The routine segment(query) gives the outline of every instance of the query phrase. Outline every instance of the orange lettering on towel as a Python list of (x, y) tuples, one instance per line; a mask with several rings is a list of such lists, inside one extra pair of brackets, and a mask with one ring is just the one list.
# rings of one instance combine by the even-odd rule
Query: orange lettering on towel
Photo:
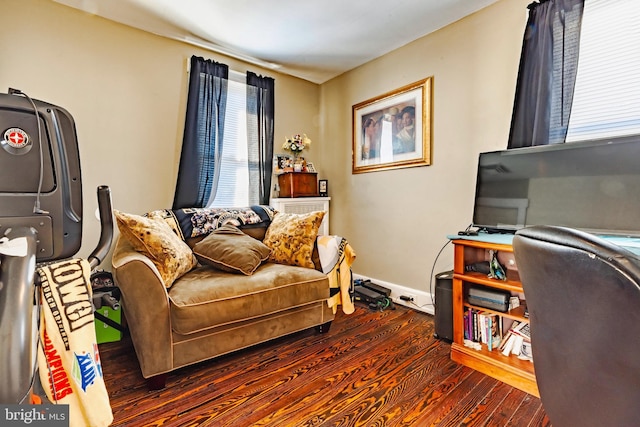
[(44, 352), (50, 368), (49, 376), (48, 375), (51, 394), (55, 396), (55, 400), (59, 400), (73, 393), (67, 373), (63, 366), (61, 358), (50, 339), (45, 330), (44, 337)]

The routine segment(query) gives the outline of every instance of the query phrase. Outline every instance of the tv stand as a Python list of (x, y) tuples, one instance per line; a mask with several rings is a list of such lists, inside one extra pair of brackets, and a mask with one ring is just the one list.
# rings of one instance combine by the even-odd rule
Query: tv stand
[[(513, 355), (504, 356), (496, 349), (489, 351), (485, 344), (478, 350), (464, 346), (464, 310), (479, 308), (467, 302), (468, 288), (472, 285), (480, 285), (490, 288), (510, 291), (524, 297), (524, 292), (513, 259), (513, 250), (512, 246), (513, 234), (492, 234), (481, 232), (477, 236), (453, 235), (446, 236), (454, 244), (454, 269), (452, 285), (453, 338), (451, 348), (451, 359), (535, 396), (539, 397), (533, 362), (522, 360)], [(491, 250), (502, 254), (502, 259), (507, 258), (507, 280), (503, 281), (489, 278), (485, 273), (466, 271), (464, 266), (488, 260), (487, 253)], [(599, 236), (640, 256), (640, 237), (610, 236)], [(529, 323), (526, 308), (526, 300), (522, 299), (519, 307), (506, 313), (484, 308), (480, 309), (502, 317), (520, 322)]]
[(480, 310), (519, 322), (529, 323), (529, 319), (525, 316), (526, 300), (521, 301), (520, 307), (507, 312), (503, 312), (475, 306), (468, 302), (468, 290), (470, 285), (481, 285), (487, 288), (509, 291), (513, 294), (524, 295), (522, 286), (517, 275), (517, 270), (513, 270), (514, 264), (507, 272), (507, 280), (503, 281), (489, 278), (486, 274), (466, 270), (464, 266), (488, 260), (489, 250), (500, 253), (512, 260), (513, 249), (511, 245), (513, 234), (497, 234), (479, 233), (479, 236), (462, 236), (456, 235), (448, 236), (454, 245), (454, 270), (452, 287), (453, 339), (451, 347), (451, 359), (535, 396), (539, 397), (533, 362), (520, 359), (516, 355), (503, 356), (499, 349), (489, 350), (486, 345), (482, 345), (479, 350), (464, 346), (464, 313), (470, 309)]

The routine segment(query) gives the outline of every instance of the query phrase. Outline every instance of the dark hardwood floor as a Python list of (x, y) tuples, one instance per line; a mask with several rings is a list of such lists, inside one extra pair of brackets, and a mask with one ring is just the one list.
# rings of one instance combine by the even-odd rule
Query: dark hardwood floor
[(449, 357), (450, 344), (433, 338), (434, 328), (433, 317), (407, 308), (377, 312), (358, 305), (355, 313), (348, 316), (339, 312), (329, 332), (325, 335), (309, 330), (171, 373), (164, 390), (148, 391), (140, 372), (130, 340), (126, 337), (121, 342), (100, 344), (101, 361), (114, 415), (114, 426), (339, 426), (550, 426), (539, 399), (451, 361)]

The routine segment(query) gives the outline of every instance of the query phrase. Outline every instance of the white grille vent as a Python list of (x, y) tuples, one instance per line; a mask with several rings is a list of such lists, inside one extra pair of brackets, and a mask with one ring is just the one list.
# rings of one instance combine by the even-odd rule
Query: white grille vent
[(277, 198), (271, 199), (271, 206), (277, 210), (286, 213), (302, 214), (317, 211), (325, 211), (326, 213), (319, 230), (320, 235), (329, 235), (329, 205), (330, 197), (323, 197), (321, 198)]

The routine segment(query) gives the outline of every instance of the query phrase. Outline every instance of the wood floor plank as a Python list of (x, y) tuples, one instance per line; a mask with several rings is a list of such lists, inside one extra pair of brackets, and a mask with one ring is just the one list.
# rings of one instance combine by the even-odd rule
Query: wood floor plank
[[(385, 380), (382, 376), (376, 381), (371, 380), (371, 375), (367, 372), (356, 382), (349, 383), (353, 378), (342, 378), (342, 381), (321, 380), (317, 389), (322, 390), (324, 388), (328, 393), (315, 399), (307, 397), (299, 401), (304, 404), (308, 401), (305, 407), (313, 415), (304, 423), (312, 425), (320, 420), (325, 421), (330, 418), (346, 413), (353, 412), (353, 405), (361, 405), (362, 401), (367, 401), (377, 394), (382, 394), (385, 398), (393, 397), (393, 391), (386, 391), (393, 383), (384, 384)], [(282, 411), (273, 413), (261, 419), (256, 425), (267, 425), (276, 417), (284, 421), (298, 418), (297, 410), (298, 402), (290, 402)], [(343, 386), (341, 392), (334, 395), (331, 391)], [(326, 381), (323, 386), (322, 381)]]
[[(541, 408), (541, 404), (539, 399), (526, 393), (522, 400), (520, 405), (509, 421), (510, 424), (516, 426), (528, 426), (532, 425), (532, 421), (536, 418), (536, 414)], [(536, 426), (540, 425), (539, 422)]]
[(440, 426), (459, 427), (461, 424), (461, 419), (465, 419), (473, 413), (476, 419), (480, 419), (487, 413), (486, 410), (496, 398), (492, 393), (499, 382), (491, 378), (485, 377), (481, 381), (476, 383), (471, 389), (465, 397), (458, 401), (452, 401), (450, 410), (441, 414), (432, 424), (436, 424)]
[(520, 406), (527, 393), (517, 389), (512, 388), (507, 396), (494, 412), (485, 425), (487, 427), (502, 427), (510, 424), (509, 422)]
[[(344, 393), (333, 397), (328, 402), (326, 409), (315, 414), (315, 418), (330, 424), (335, 421), (354, 413), (362, 413), (355, 425), (378, 416), (383, 415), (388, 408), (398, 405), (408, 389), (419, 387), (425, 376), (425, 371), (418, 365), (409, 361), (402, 363), (395, 363), (399, 361), (391, 357), (386, 360), (380, 356), (377, 361), (361, 380), (350, 389), (345, 389)], [(433, 352), (440, 349), (433, 346), (422, 353), (425, 359), (429, 358)], [(366, 405), (366, 411), (361, 409), (362, 405)], [(438, 370), (432, 364), (431, 370)], [(440, 356), (436, 360), (443, 361)]]
[[(377, 392), (379, 399), (385, 403), (384, 407), (377, 408), (378, 420), (383, 420), (390, 424), (401, 424), (402, 414), (408, 414), (417, 408), (416, 402), (424, 401), (429, 389), (435, 384), (440, 384), (448, 378), (457, 375), (460, 366), (450, 362), (446, 355), (441, 356), (442, 352), (448, 348), (440, 347), (435, 350), (423, 355), (422, 360), (412, 364), (407, 373), (397, 374), (395, 387), (386, 390), (382, 389)], [(394, 419), (398, 419), (398, 423), (393, 423)]]
[(550, 425), (538, 399), (452, 361), (450, 357), (450, 343), (433, 338), (433, 317), (405, 307), (380, 312), (358, 305), (355, 313), (347, 316), (339, 312), (329, 332), (321, 335), (311, 329), (170, 373), (165, 390), (147, 391), (130, 340), (126, 338), (119, 342), (100, 344), (100, 351), (107, 388), (114, 413), (114, 426), (204, 426), (229, 427), (368, 426), (418, 426), (429, 425), (468, 426), (529, 425), (533, 427)]
[(469, 427), (485, 426), (487, 422), (487, 417), (491, 417), (502, 404), (509, 394), (512, 388), (504, 383), (497, 381), (495, 385), (479, 404), (459, 423), (460, 426)]
[(288, 393), (282, 395), (280, 386), (262, 390), (252, 398), (252, 404), (234, 411), (234, 416), (241, 419), (243, 423), (255, 424), (261, 416), (270, 414), (280, 406), (293, 399), (292, 392), (301, 389), (309, 389), (311, 384), (320, 376), (332, 375), (334, 362), (346, 367), (350, 372), (351, 382), (359, 374), (364, 375), (371, 370), (375, 360), (367, 358), (367, 353), (376, 341), (385, 339), (386, 335), (399, 333), (408, 326), (404, 323), (398, 323), (392, 328), (384, 328), (359, 336), (357, 343), (352, 344), (351, 351), (347, 354), (340, 351), (346, 346), (342, 344), (337, 348), (328, 347), (314, 352), (312, 360), (298, 358), (297, 362), (288, 365), (284, 364), (280, 369), (280, 377), (291, 381), (287, 388)]
[(481, 386), (485, 390), (485, 382), (489, 380), (486, 376), (476, 371), (470, 370), (467, 374), (466, 369), (461, 371), (462, 375), (458, 378), (453, 377), (449, 378), (449, 383), (442, 383), (438, 388), (438, 392), (443, 391), (440, 397), (434, 401), (422, 412), (413, 425), (439, 425), (457, 406), (465, 406), (468, 402), (469, 396), (474, 389)]
[[(323, 383), (327, 378), (331, 379), (334, 374), (334, 362), (338, 363), (350, 373), (347, 380), (354, 384), (359, 385), (359, 390), (349, 391), (353, 396), (363, 392), (363, 387), (372, 380), (367, 378), (373, 371), (378, 381), (384, 377), (387, 369), (398, 369), (398, 360), (389, 368), (385, 368), (385, 360), (377, 354), (372, 354), (370, 348), (377, 348), (384, 349), (385, 345), (376, 345), (376, 341), (382, 343), (388, 340), (389, 333), (395, 335), (397, 339), (393, 341), (395, 347), (386, 347), (385, 352), (396, 355), (398, 358), (402, 358), (402, 352), (424, 343), (419, 341), (413, 345), (404, 338), (411, 329), (410, 319), (396, 324), (393, 328), (384, 327), (358, 337), (359, 343), (353, 344), (352, 350), (337, 357), (324, 358), (322, 354), (316, 354), (317, 368), (312, 371), (313, 375), (305, 373), (304, 378), (300, 377), (296, 378), (296, 382), (303, 382), (299, 385), (291, 384), (293, 390), (313, 390), (323, 389)], [(244, 417), (244, 421), (257, 425), (264, 425), (264, 420), (259, 424), (258, 420), (272, 415), (274, 411), (283, 410), (278, 405), (285, 406), (287, 401), (295, 401), (295, 396), (290, 393), (282, 397), (289, 398), (285, 399), (280, 398), (274, 406), (273, 398), (268, 395), (262, 398), (265, 404), (257, 411), (253, 410), (251, 414)], [(329, 356), (336, 351), (329, 351)], [(241, 413), (237, 415), (241, 417), (245, 414)], [(294, 365), (293, 368), (300, 369)]]

